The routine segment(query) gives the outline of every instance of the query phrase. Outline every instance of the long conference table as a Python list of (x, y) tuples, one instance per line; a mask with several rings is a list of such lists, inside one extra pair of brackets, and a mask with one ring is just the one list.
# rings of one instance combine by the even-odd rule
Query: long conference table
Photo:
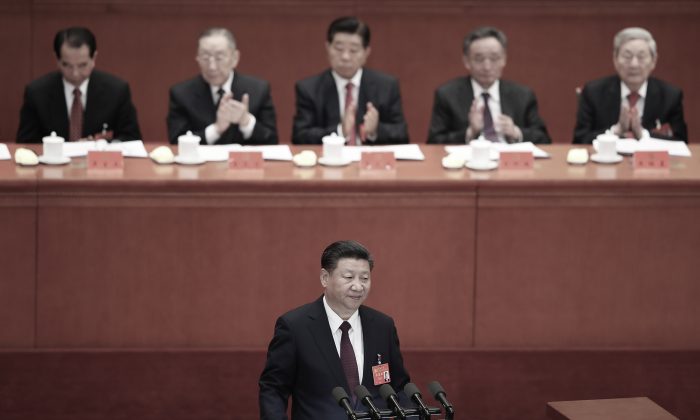
[(621, 164), (572, 166), (565, 162), (568, 145), (544, 146), (552, 158), (536, 160), (532, 170), (443, 170), (443, 147), (422, 145), (425, 161), (399, 161), (394, 170), (362, 170), (357, 163), (344, 167), (297, 168), (290, 162), (266, 162), (261, 170), (229, 170), (226, 162), (194, 166), (158, 165), (147, 159), (126, 159), (123, 170), (88, 170), (85, 158), (75, 158), (66, 166), (19, 167), (12, 161), (0, 161), (0, 319), (13, 321), (0, 328), (0, 346), (5, 349), (156, 348), (200, 348), (265, 349), (277, 316), (322, 294), (319, 280), (320, 252), (333, 240), (355, 238), (368, 246), (376, 261), (369, 304), (395, 317), (404, 349), (574, 349), (597, 348), (694, 349), (700, 348), (700, 257), (700, 146), (691, 146), (693, 158), (672, 157), (669, 170), (635, 170), (628, 156)]

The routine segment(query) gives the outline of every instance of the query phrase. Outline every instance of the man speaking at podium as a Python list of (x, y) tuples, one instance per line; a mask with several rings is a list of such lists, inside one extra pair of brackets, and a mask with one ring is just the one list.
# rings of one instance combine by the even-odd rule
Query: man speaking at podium
[(404, 367), (396, 329), (392, 318), (362, 304), (370, 292), (373, 260), (367, 249), (356, 241), (339, 241), (327, 246), (321, 257), (320, 281), (325, 290), (323, 295), (313, 302), (290, 311), (278, 318), (268, 351), (266, 364), (259, 381), (260, 418), (267, 420), (287, 419), (288, 397), (292, 397), (292, 420), (347, 419), (346, 413), (333, 399), (331, 392), (337, 385), (345, 388), (355, 410), (361, 410), (362, 405), (354, 396), (354, 389), (359, 384), (365, 385), (373, 397), (375, 405), (381, 408), (386, 407), (379, 396), (378, 387), (387, 382), (395, 389), (401, 390), (410, 379)]

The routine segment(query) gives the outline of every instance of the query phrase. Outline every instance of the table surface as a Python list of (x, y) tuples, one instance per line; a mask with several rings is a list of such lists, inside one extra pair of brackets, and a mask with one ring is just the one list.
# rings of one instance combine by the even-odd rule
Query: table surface
[[(278, 161), (266, 161), (263, 168), (258, 170), (229, 170), (227, 162), (210, 162), (194, 166), (156, 164), (149, 159), (126, 158), (124, 170), (88, 170), (85, 158), (74, 158), (68, 165), (52, 166), (21, 167), (11, 161), (0, 161), (0, 182), (8, 185), (23, 181), (101, 181), (106, 185), (135, 181), (160, 183), (174, 181), (241, 181), (241, 185), (251, 182), (303, 182), (308, 184), (344, 182), (348, 184), (372, 182), (376, 186), (391, 185), (398, 181), (406, 185), (440, 183), (445, 187), (456, 185), (461, 187), (480, 185), (487, 181), (489, 185), (509, 185), (556, 186), (563, 182), (570, 186), (578, 184), (589, 185), (593, 182), (608, 186), (637, 184), (645, 185), (671, 182), (677, 185), (700, 182), (700, 145), (691, 145), (692, 157), (671, 157), (669, 169), (643, 170), (634, 170), (632, 158), (628, 156), (619, 164), (599, 164), (591, 162), (584, 165), (571, 165), (566, 163), (566, 155), (571, 145), (550, 145), (541, 147), (552, 155), (546, 159), (536, 159), (533, 169), (514, 170), (473, 171), (465, 168), (450, 171), (441, 167), (441, 160), (446, 154), (443, 145), (420, 145), (425, 157), (425, 161), (398, 161), (395, 170), (362, 170), (357, 162), (344, 167), (327, 167), (319, 165), (311, 168), (298, 168), (290, 162)], [(308, 149), (321, 153), (320, 146), (291, 146), (293, 153)], [(8, 144), (12, 154), (20, 145)], [(147, 149), (151, 150), (159, 144), (146, 144)], [(38, 152), (40, 145), (28, 145)]]
[(552, 419), (587, 420), (618, 420), (622, 419), (633, 420), (673, 420), (677, 418), (666, 411), (647, 397), (638, 397), (634, 398), (626, 398), (591, 400), (548, 402), (548, 411)]

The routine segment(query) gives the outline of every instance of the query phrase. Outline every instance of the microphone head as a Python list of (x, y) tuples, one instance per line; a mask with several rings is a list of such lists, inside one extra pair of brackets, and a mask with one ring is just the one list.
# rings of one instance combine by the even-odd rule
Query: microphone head
[(436, 399), (437, 395), (441, 393), (446, 395), (446, 394), (443, 388), (438, 381), (434, 381), (428, 384), (429, 393)]
[(355, 395), (356, 395), (358, 399), (362, 400), (368, 396), (371, 400), (371, 395), (367, 388), (366, 387), (362, 385), (358, 385), (355, 389)]
[(413, 383), (410, 382), (405, 385), (404, 390), (404, 391), (408, 396), (412, 398), (415, 394), (416, 395), (420, 398), (422, 396), (417, 386)]
[(379, 392), (382, 398), (382, 399), (387, 400), (392, 396), (396, 396), (396, 393), (392, 387), (388, 384), (384, 384), (379, 387)]
[(337, 403), (341, 404), (339, 403), (344, 399), (348, 399), (349, 401), (349, 397), (347, 393), (343, 387), (337, 386), (339, 387), (335, 387), (332, 391), (332, 394)]

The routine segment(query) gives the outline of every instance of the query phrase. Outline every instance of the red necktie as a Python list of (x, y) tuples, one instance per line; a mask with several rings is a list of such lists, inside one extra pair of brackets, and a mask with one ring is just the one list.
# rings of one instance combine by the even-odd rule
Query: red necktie
[(495, 128), (491, 112), (488, 103), (490, 97), (489, 93), (485, 92), (482, 95), (484, 103), (483, 114), (483, 123), (484, 125), (483, 130), (483, 134), (485, 138), (491, 141), (496, 141), (498, 138)]
[(72, 91), (74, 96), (73, 101), (71, 108), (70, 118), (69, 141), (74, 141), (78, 140), (82, 138), (83, 114), (83, 108), (81, 98), (81, 93), (80, 89), (76, 88)]
[(339, 328), (341, 329), (342, 333), (340, 344), (340, 359), (347, 381), (349, 389), (349, 394), (353, 396), (353, 400), (355, 400), (355, 389), (359, 384), (359, 376), (357, 363), (353, 347), (350, 341), (348, 332), (351, 326), (347, 321), (344, 321)]
[[(639, 93), (635, 91), (629, 93), (627, 97), (628, 101), (629, 109), (634, 109), (636, 108), (636, 104), (638, 101), (640, 97)], [(625, 137), (628, 138), (635, 138), (635, 137), (634, 133), (630, 130), (625, 133)]]
[[(344, 112), (346, 113), (349, 111), (350, 107), (353, 103), (353, 88), (354, 86), (352, 82), (348, 82), (345, 87), (346, 91)], [(356, 145), (356, 136), (355, 129), (354, 126), (347, 140), (347, 145)]]

